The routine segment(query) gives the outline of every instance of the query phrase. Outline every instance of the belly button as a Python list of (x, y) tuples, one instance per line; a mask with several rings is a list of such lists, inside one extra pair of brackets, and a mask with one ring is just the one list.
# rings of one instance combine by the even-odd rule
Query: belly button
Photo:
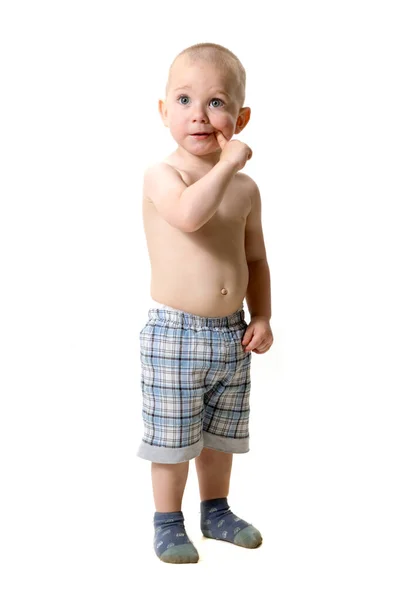
[(222, 288), (221, 292), (224, 296), (225, 295), (228, 293), (226, 289), (227, 288)]

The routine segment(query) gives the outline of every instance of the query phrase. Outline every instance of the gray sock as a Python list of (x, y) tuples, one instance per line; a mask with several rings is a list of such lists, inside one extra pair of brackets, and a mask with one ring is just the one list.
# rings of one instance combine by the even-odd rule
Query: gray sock
[(176, 512), (169, 512), (163, 513), (159, 512), (155, 512), (154, 517), (154, 525), (155, 529), (154, 542), (154, 548), (157, 555), (163, 562), (174, 563), (198, 563), (199, 557), (197, 550), (187, 536), (184, 525), (184, 519), (182, 511)]
[(201, 502), (201, 529), (205, 537), (231, 542), (237, 545), (248, 548), (255, 548), (261, 545), (262, 541), (261, 533), (257, 529), (247, 522), (233, 514), (230, 509), (226, 498), (218, 498)]

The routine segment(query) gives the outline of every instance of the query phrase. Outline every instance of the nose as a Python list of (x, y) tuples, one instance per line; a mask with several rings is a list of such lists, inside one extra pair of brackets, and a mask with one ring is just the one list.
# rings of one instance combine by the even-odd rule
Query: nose
[(193, 122), (203, 122), (205, 123), (209, 121), (206, 112), (201, 104), (197, 104), (193, 106), (192, 119)]

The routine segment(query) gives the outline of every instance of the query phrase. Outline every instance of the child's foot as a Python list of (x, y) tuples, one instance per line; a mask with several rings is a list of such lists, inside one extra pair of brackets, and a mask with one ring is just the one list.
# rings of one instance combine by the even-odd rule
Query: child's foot
[(198, 562), (199, 558), (198, 552), (187, 536), (184, 526), (184, 520), (182, 512), (169, 512), (165, 513), (155, 512), (154, 517), (155, 536), (154, 537), (154, 548), (157, 555), (163, 562), (174, 563), (194, 563)]
[(237, 545), (248, 548), (255, 548), (261, 545), (262, 541), (261, 533), (254, 527), (231, 512), (226, 498), (219, 498), (201, 502), (201, 529), (205, 537), (231, 542)]

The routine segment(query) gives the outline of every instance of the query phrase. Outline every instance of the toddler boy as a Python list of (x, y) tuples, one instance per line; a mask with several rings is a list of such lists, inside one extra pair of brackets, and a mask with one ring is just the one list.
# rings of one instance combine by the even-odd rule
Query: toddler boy
[[(154, 550), (163, 562), (178, 563), (198, 562), (199, 554), (186, 533), (181, 508), (190, 459), (195, 459), (201, 502), (201, 529), (204, 536), (233, 543), (248, 548), (257, 548), (262, 542), (262, 536), (254, 526), (232, 513), (228, 504), (228, 497), (233, 454), (249, 452), (249, 407), (251, 351), (263, 355), (272, 345), (270, 279), (262, 230), (260, 193), (255, 182), (241, 171), (253, 153), (248, 145), (231, 137), (243, 130), (250, 118), (250, 107), (243, 107), (245, 95), (245, 71), (237, 57), (222, 45), (203, 43), (186, 48), (175, 59), (170, 68), (165, 98), (159, 101), (159, 110), (163, 121), (177, 144), (176, 150), (163, 161), (149, 167), (144, 174), (143, 199), (143, 220), (152, 272), (151, 295), (156, 304), (148, 313), (149, 318), (140, 334), (144, 433), (138, 455), (150, 461), (155, 505), (154, 526)], [(243, 304), (245, 297), (251, 317), (249, 325), (245, 322)]]

